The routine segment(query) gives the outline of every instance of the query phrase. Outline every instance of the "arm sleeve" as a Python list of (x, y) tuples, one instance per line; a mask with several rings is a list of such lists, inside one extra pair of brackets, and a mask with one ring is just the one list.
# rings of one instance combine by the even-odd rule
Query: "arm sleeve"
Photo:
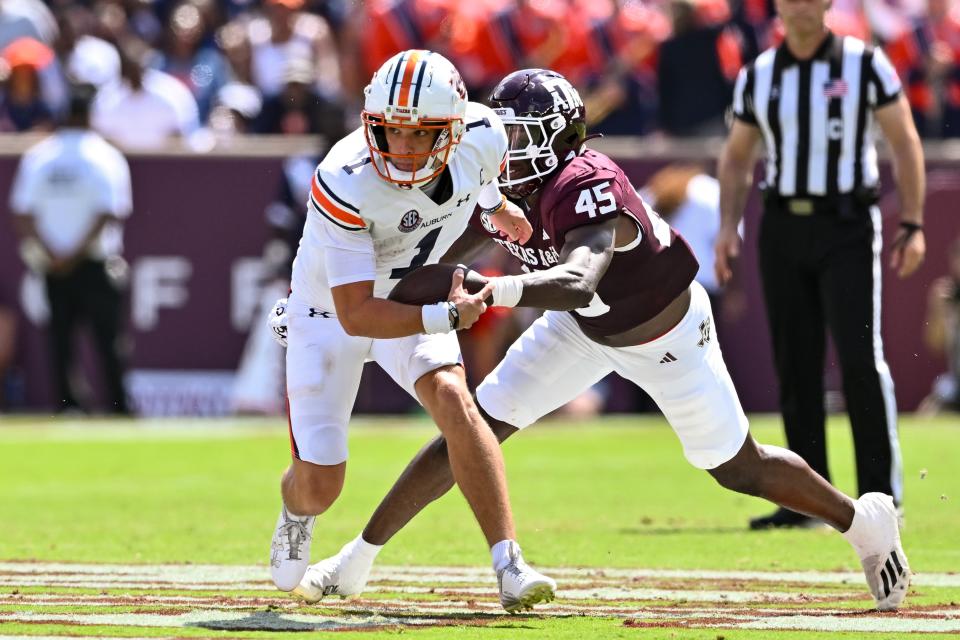
[(489, 182), (482, 186), (478, 200), (479, 206), (483, 209), (491, 209), (498, 206), (502, 200), (498, 185), (496, 180), (490, 180)]
[(489, 125), (488, 135), (490, 148), (485, 155), (486, 161), (484, 178), (495, 184), (505, 166), (508, 147), (508, 140), (504, 124), (499, 116), (490, 109), (488, 113), (481, 122)]
[(870, 63), (869, 92), (870, 106), (876, 109), (892, 102), (900, 96), (902, 89), (901, 82), (894, 67), (882, 49), (877, 48), (873, 50), (872, 58)]
[(757, 120), (754, 112), (753, 97), (753, 78), (752, 65), (742, 67), (737, 77), (734, 88), (732, 108), (733, 115), (736, 119), (751, 125), (757, 125)]
[(372, 281), (376, 280), (376, 262), (372, 236), (366, 231), (356, 232), (343, 229), (332, 224), (326, 220), (322, 220), (319, 236), (321, 245), (324, 250), (324, 257), (329, 287), (334, 287), (355, 282)]
[(19, 215), (31, 215), (34, 203), (33, 199), (37, 178), (37, 172), (29, 154), (22, 159), (13, 182), (10, 197), (10, 207), (13, 213)]
[(330, 175), (319, 169), (314, 173), (309, 198), (309, 209), (321, 219), (320, 243), (324, 250), (324, 257), (329, 286), (333, 287), (356, 282), (376, 280), (376, 261), (373, 241), (366, 222), (361, 216), (359, 208), (350, 203), (343, 191), (337, 192)]

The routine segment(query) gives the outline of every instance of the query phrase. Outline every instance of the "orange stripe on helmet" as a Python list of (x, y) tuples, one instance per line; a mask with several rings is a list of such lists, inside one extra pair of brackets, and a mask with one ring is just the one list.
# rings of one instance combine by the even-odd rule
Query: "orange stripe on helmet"
[(314, 179), (312, 186), (312, 194), (317, 203), (321, 205), (325, 211), (337, 219), (344, 223), (365, 228), (366, 225), (362, 218), (351, 213), (338, 206), (329, 199)]
[(417, 65), (421, 57), (421, 51), (417, 50), (413, 50), (408, 58), (404, 69), (403, 74), (398, 102), (396, 106), (408, 106), (408, 100), (410, 96), (412, 81)]

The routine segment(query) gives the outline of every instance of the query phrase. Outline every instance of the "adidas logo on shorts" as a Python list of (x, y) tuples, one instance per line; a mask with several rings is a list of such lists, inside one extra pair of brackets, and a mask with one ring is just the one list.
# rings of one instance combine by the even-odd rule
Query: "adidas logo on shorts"
[(676, 362), (679, 359), (669, 352), (667, 352), (664, 356), (659, 362), (661, 364)]

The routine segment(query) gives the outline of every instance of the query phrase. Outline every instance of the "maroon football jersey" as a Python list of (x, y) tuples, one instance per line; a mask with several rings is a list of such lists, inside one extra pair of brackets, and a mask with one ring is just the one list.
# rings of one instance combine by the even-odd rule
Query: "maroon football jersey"
[(589, 149), (567, 164), (541, 187), (539, 200), (526, 212), (534, 233), (525, 246), (501, 238), (489, 222), (476, 213), (470, 223), (493, 238), (530, 270), (543, 270), (558, 264), (567, 231), (584, 225), (600, 223), (625, 213), (636, 221), (639, 231), (637, 239), (630, 245), (617, 249), (590, 306), (570, 312), (585, 332), (592, 335), (611, 336), (640, 325), (658, 314), (689, 286), (698, 270), (698, 263), (687, 242), (643, 202), (621, 169), (608, 157)]

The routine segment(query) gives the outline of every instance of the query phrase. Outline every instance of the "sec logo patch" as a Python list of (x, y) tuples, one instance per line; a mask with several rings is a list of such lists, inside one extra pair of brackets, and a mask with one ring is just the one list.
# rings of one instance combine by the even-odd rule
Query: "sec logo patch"
[(403, 215), (398, 226), (399, 231), (406, 233), (412, 232), (420, 226), (422, 219), (418, 211), (414, 210), (410, 210)]
[(488, 214), (482, 213), (480, 217), (481, 223), (485, 230), (492, 234), (497, 234), (498, 230), (492, 223)]

